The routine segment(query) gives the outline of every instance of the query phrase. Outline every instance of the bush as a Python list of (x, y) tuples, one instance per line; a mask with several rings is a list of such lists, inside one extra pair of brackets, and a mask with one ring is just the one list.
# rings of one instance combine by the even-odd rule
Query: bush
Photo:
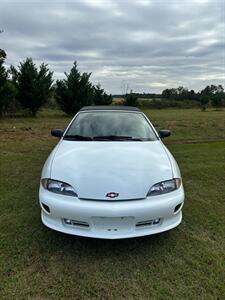
[(125, 98), (124, 105), (128, 106), (132, 106), (137, 107), (138, 105), (138, 97), (133, 94), (132, 91), (128, 94), (126, 94)]
[(222, 107), (223, 105), (223, 100), (225, 97), (224, 89), (222, 85), (207, 85), (199, 94), (199, 100), (201, 104), (202, 110), (205, 110), (208, 104), (211, 102), (212, 106), (216, 108)]
[(213, 95), (211, 99), (211, 102), (212, 106), (216, 108), (217, 109), (222, 108), (220, 107), (224, 107), (223, 106), (224, 97), (222, 93), (218, 93), (214, 95)]
[(209, 96), (205, 94), (201, 94), (199, 97), (200, 107), (201, 105), (201, 110), (204, 111), (206, 110), (208, 103), (209, 105), (209, 100), (210, 100)]
[(178, 101), (176, 100), (157, 99), (154, 99), (150, 100), (139, 100), (139, 106), (142, 108), (158, 109), (175, 108), (190, 108), (199, 107), (199, 103), (197, 101), (189, 100)]

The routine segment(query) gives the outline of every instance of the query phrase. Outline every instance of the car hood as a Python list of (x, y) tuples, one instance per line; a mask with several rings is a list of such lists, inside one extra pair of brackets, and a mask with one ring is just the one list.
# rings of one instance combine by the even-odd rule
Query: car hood
[(151, 186), (159, 182), (172, 178), (172, 170), (170, 161), (161, 141), (141, 142), (115, 142), (108, 141), (104, 142), (70, 141), (62, 140), (59, 145), (52, 162), (51, 173), (51, 178), (65, 182), (73, 186), (79, 198), (101, 200), (110, 200), (105, 194), (112, 192), (119, 194), (114, 200), (119, 200), (138, 199), (145, 198)]

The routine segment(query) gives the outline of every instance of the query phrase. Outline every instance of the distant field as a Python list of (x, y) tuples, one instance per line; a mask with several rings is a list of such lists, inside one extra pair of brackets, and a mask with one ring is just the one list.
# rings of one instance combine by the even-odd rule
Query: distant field
[(158, 110), (148, 110), (150, 109), (144, 111), (156, 128), (161, 129), (170, 129), (172, 132), (172, 136), (166, 141), (169, 143), (173, 142), (174, 143), (202, 142), (223, 141), (225, 140), (225, 110), (218, 111), (214, 110), (209, 110), (205, 112), (202, 112), (197, 109), (178, 109)]
[(182, 172), (186, 195), (186, 200), (183, 217), (183, 223), (176, 229), (159, 235), (125, 240), (107, 241), (70, 236), (52, 231), (44, 227), (40, 221), (40, 211), (38, 201), (38, 190), (41, 167), (57, 140), (49, 135), (52, 127), (65, 128), (70, 119), (60, 112), (47, 110), (41, 112), (37, 118), (4, 118), (0, 120), (0, 170), (1, 174), (0, 199), (0, 299), (133, 299), (223, 299), (225, 294), (225, 266), (225, 224), (224, 220), (225, 210), (224, 160), (225, 156), (225, 111), (211, 111), (203, 112), (193, 109), (169, 109), (165, 110), (144, 110), (157, 129), (170, 129), (173, 135), (165, 141), (178, 162)]

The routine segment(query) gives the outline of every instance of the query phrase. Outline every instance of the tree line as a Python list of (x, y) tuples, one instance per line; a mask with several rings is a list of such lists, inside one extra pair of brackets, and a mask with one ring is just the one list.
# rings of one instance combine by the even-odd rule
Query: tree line
[(21, 62), (18, 67), (11, 66), (8, 71), (4, 66), (6, 55), (5, 51), (0, 49), (0, 115), (10, 110), (12, 105), (21, 107), (28, 110), (32, 116), (35, 116), (42, 106), (47, 103), (48, 100), (51, 96), (55, 98), (60, 108), (67, 114), (72, 115), (76, 113), (81, 108), (86, 105), (108, 105), (112, 103), (112, 95), (108, 95), (101, 86), (101, 84), (93, 85), (90, 80), (91, 73), (80, 73), (75, 61), (69, 73), (65, 73), (65, 79), (57, 80), (53, 85), (53, 72), (50, 71), (47, 64), (42, 63), (38, 69), (31, 57)]
[(162, 93), (162, 97), (163, 99), (172, 100), (182, 101), (187, 100), (198, 101), (201, 106), (202, 110), (205, 110), (208, 104), (211, 103), (212, 106), (216, 108), (220, 108), (224, 105), (225, 95), (224, 89), (222, 85), (209, 85), (197, 93), (193, 90), (189, 90), (181, 86), (177, 88), (165, 89)]
[[(193, 89), (189, 90), (181, 86), (177, 88), (172, 88), (163, 90), (161, 94), (153, 93), (132, 93), (133, 105), (138, 104), (137, 103), (141, 106), (151, 108), (167, 108), (171, 107), (188, 108), (193, 107), (200, 106), (202, 110), (206, 110), (207, 106), (211, 105), (217, 109), (225, 106), (225, 93), (224, 89), (222, 85), (209, 85), (197, 93)], [(117, 98), (125, 97), (121, 95), (113, 95)], [(129, 97), (131, 99), (130, 94)]]
[[(82, 107), (88, 105), (108, 105), (112, 104), (113, 96), (107, 94), (100, 84), (93, 85), (90, 80), (91, 73), (83, 73), (79, 72), (76, 61), (73, 65), (69, 73), (65, 73), (65, 79), (57, 80), (54, 84), (53, 76), (53, 72), (49, 69), (47, 64), (42, 63), (38, 68), (33, 61), (32, 58), (28, 58), (23, 61), (16, 67), (12, 66), (7, 70), (4, 65), (6, 57), (5, 51), (0, 49), (0, 116), (4, 113), (11, 111), (15, 111), (21, 108), (28, 110), (32, 116), (35, 116), (42, 106), (46, 104), (50, 98), (54, 98), (59, 106), (66, 114), (73, 115)], [(140, 100), (148, 98), (152, 99), (151, 107), (159, 108), (168, 107), (182, 107), (181, 103), (191, 101), (199, 104), (204, 111), (209, 104), (216, 108), (224, 106), (225, 102), (225, 93), (222, 85), (209, 85), (197, 93), (193, 90), (189, 90), (183, 87), (165, 89), (162, 94), (146, 93), (134, 93), (131, 91), (125, 95), (119, 95), (125, 99), (123, 104), (131, 106), (138, 106), (145, 102)]]

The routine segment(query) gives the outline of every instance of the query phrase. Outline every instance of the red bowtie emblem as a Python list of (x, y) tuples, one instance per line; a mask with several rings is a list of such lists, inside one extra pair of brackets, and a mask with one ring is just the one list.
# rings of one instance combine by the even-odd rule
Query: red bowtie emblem
[(110, 192), (106, 194), (106, 197), (113, 198), (120, 196), (119, 195), (119, 193), (111, 192)]

